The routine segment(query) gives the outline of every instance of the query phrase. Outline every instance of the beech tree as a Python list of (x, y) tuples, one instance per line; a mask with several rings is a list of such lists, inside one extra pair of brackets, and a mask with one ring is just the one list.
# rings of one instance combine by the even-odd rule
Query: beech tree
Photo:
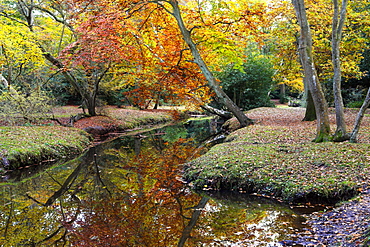
[(329, 120), (328, 107), (317, 73), (313, 57), (312, 46), (312, 39), (311, 32), (306, 13), (306, 8), (303, 0), (292, 0), (296, 13), (300, 28), (299, 48), (298, 48), (301, 61), (307, 83), (311, 92), (315, 107), (316, 111), (317, 121), (317, 129), (315, 141), (316, 142), (328, 141), (330, 138), (330, 124)]
[(338, 0), (333, 0), (334, 11), (333, 15), (332, 28), (332, 38), (331, 42), (332, 50), (333, 76), (333, 85), (334, 99), (336, 115), (336, 123), (337, 127), (334, 136), (334, 141), (343, 141), (349, 139), (349, 135), (347, 132), (346, 125), (344, 117), (344, 107), (342, 95), (341, 90), (341, 73), (340, 50), (340, 44), (342, 37), (343, 27), (345, 22), (347, 9), (347, 4), (348, 0), (342, 0), (342, 4), (340, 8), (339, 5)]
[[(299, 28), (296, 24), (296, 17), (291, 7), (286, 1), (272, 3), (270, 12), (277, 16), (269, 34), (269, 38), (273, 43), (273, 51), (275, 55), (276, 67), (278, 70), (277, 79), (283, 82), (289, 82), (301, 77), (300, 66), (299, 59), (296, 59), (297, 43)], [(346, 80), (352, 78), (361, 78), (363, 75), (359, 68), (362, 57), (362, 53), (366, 47), (366, 33), (368, 33), (369, 22), (367, 16), (366, 6), (368, 3), (364, 0), (353, 2), (348, 2), (346, 20), (343, 31), (346, 34), (341, 37), (341, 46), (340, 50), (341, 60), (341, 70), (342, 80)], [(312, 36), (313, 52), (317, 74), (320, 81), (325, 82), (332, 81), (334, 75), (332, 61), (332, 46), (331, 46), (333, 23), (333, 5), (332, 1), (326, 0), (315, 1), (308, 0), (304, 1), (307, 9), (306, 15), (310, 24), (310, 29)], [(307, 101), (305, 120), (312, 120), (316, 119), (308, 112), (316, 113), (313, 104), (309, 104), (310, 96), (309, 87), (305, 86)]]
[(171, 7), (172, 5), (173, 10), (172, 14), (176, 19), (179, 27), (181, 31), (183, 37), (185, 41), (189, 47), (194, 58), (195, 62), (199, 67), (206, 78), (210, 87), (211, 87), (216, 94), (220, 101), (222, 103), (226, 106), (228, 110), (232, 112), (238, 120), (242, 128), (251, 124), (252, 124), (252, 120), (247, 117), (240, 109), (227, 95), (222, 89), (214, 76), (208, 67), (205, 63), (200, 54), (195, 43), (194, 42), (191, 37), (191, 33), (186, 27), (182, 17), (178, 3), (178, 1), (170, 1)]

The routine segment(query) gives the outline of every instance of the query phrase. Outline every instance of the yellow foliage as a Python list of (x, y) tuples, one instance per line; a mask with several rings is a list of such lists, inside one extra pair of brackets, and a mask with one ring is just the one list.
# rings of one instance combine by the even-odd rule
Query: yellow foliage
[(31, 32), (24, 26), (0, 19), (0, 43), (1, 47), (0, 54), (0, 66), (6, 66), (17, 67), (31, 65), (30, 67), (33, 69), (37, 69), (45, 65), (41, 50), (39, 48), (36, 41), (36, 38), (32, 32)]
[(303, 78), (295, 78), (297, 79), (290, 80), (286, 80), (278, 84), (284, 84), (290, 87), (295, 91), (299, 92), (303, 92), (304, 91), (304, 87)]

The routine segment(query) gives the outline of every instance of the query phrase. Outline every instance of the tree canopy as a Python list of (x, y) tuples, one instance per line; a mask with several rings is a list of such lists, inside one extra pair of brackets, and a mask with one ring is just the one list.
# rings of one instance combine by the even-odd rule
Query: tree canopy
[[(294, 11), (293, 4), (289, 1), (270, 2), (245, 0), (239, 1), (143, 1), (136, 2), (126, 0), (104, 1), (69, 0), (57, 1), (44, 0), (36, 1), (24, 1), (2, 0), (0, 12), (1, 70), (3, 86), (18, 80), (21, 85), (34, 83), (36, 78), (41, 78), (42, 86), (51, 81), (55, 84), (68, 82), (80, 96), (81, 100), (91, 115), (95, 115), (98, 94), (115, 91), (127, 102), (140, 108), (157, 107), (160, 102), (165, 103), (200, 106), (209, 104), (213, 100), (217, 101), (238, 118), (242, 126), (252, 123), (224, 91), (215, 75), (228, 66), (243, 72), (243, 64), (252, 61), (247, 48), (254, 44), (263, 54), (267, 54), (276, 71), (273, 76), (275, 84), (284, 84), (297, 91), (303, 90), (301, 60), (298, 56), (299, 23)], [(368, 49), (369, 39), (369, 3), (364, 0), (348, 3), (347, 12), (340, 43), (341, 72), (343, 80), (366, 76), (366, 71), (360, 67), (364, 52)], [(312, 52), (318, 80), (325, 84), (322, 91), (327, 92), (327, 84), (333, 79), (332, 54), (331, 50), (333, 5), (330, 0), (315, 1), (307, 0), (305, 2), (307, 16), (312, 38)], [(64, 76), (63, 80), (50, 80), (56, 73)]]

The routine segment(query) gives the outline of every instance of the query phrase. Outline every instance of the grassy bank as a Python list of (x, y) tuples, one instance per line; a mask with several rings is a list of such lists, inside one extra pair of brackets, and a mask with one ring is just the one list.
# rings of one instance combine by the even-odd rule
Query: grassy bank
[[(3, 158), (10, 163), (9, 169), (14, 169), (34, 164), (46, 160), (57, 159), (80, 153), (91, 144), (92, 138), (86, 132), (81, 130), (87, 127), (94, 127), (98, 126), (110, 130), (123, 130), (171, 121), (174, 113), (166, 111), (143, 111), (110, 107), (105, 107), (102, 115), (88, 118), (83, 118), (76, 122), (73, 128), (57, 126), (55, 122), (48, 122), (48, 126), (6, 126), (0, 127), (0, 168)], [(60, 107), (54, 109), (53, 116), (63, 122), (67, 123), (71, 115), (75, 115), (83, 111), (75, 106), (66, 106)]]
[[(368, 152), (370, 146), (369, 141), (370, 133), (368, 119), (365, 120), (360, 139), (361, 143), (353, 144), (347, 142), (341, 143), (325, 143), (317, 144), (310, 141), (314, 138), (316, 124), (312, 122), (301, 122), (305, 109), (297, 108), (259, 108), (247, 114), (256, 120), (257, 124), (235, 131), (230, 135), (225, 143), (214, 146), (208, 153), (188, 164), (185, 173), (186, 180), (191, 181), (196, 189), (228, 189), (245, 191), (251, 193), (256, 193), (279, 198), (285, 201), (294, 203), (312, 201), (329, 201), (346, 199), (361, 191), (362, 187), (368, 184), (370, 175), (370, 156)], [(347, 111), (348, 125), (354, 118), (354, 113)]]
[(107, 115), (116, 121), (119, 121), (119, 129), (129, 129), (137, 127), (143, 125), (163, 123), (172, 121), (173, 117), (171, 114), (174, 115), (178, 113), (175, 111), (172, 112), (168, 111), (153, 111), (146, 110), (138, 111), (140, 110), (121, 109), (113, 108), (107, 110)]
[(0, 154), (10, 163), (10, 169), (15, 169), (21, 166), (31, 165), (46, 160), (60, 158), (74, 154), (80, 153), (90, 144), (91, 140), (87, 133), (79, 129), (55, 126), (35, 126), (31, 127), (19, 126), (14, 126), (10, 127), (0, 127)]

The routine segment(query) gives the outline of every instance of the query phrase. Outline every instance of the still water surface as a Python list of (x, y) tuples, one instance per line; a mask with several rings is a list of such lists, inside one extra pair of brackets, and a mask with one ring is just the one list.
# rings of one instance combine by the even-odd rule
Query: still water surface
[(9, 177), (1, 183), (0, 208), (0, 246), (226, 246), (279, 246), (278, 241), (289, 239), (289, 235), (302, 230), (304, 218), (287, 206), (272, 200), (235, 193), (227, 193), (215, 192), (211, 194), (195, 193), (186, 187), (179, 176), (179, 165), (202, 153), (198, 147), (204, 136), (210, 134), (207, 123), (166, 127), (133, 135), (124, 136), (92, 148), (78, 158), (63, 164), (57, 164), (32, 174), (30, 170), (23, 171), (22, 176)]

